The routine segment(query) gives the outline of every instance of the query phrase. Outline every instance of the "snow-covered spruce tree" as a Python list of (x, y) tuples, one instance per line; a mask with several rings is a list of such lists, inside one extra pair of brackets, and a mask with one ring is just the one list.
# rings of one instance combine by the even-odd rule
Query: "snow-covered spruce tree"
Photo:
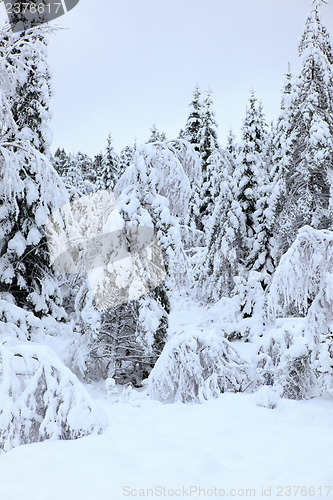
[(67, 170), (68, 166), (68, 156), (64, 149), (57, 148), (56, 152), (52, 158), (52, 164), (55, 169), (60, 176), (63, 176)]
[(97, 173), (98, 179), (101, 189), (109, 189), (113, 190), (116, 183), (120, 177), (119, 164), (119, 158), (112, 144), (112, 139), (111, 134), (108, 137), (106, 150), (104, 155), (103, 155), (101, 167)]
[(198, 246), (204, 243), (202, 238), (203, 233), (197, 229), (196, 221), (199, 215), (199, 198), (200, 188), (202, 184), (202, 175), (200, 158), (193, 145), (186, 140), (182, 139), (168, 142), (168, 147), (174, 154), (178, 158), (189, 181), (191, 195), (187, 210), (178, 213), (179, 221), (181, 223), (182, 233), (182, 241), (186, 250), (189, 254), (193, 254)]
[(203, 238), (204, 236), (202, 223), (200, 213), (200, 199), (203, 181), (201, 158), (200, 157), (200, 143), (202, 123), (202, 93), (199, 87), (197, 85), (193, 92), (193, 97), (190, 106), (190, 111), (185, 126), (184, 130), (182, 130), (179, 137), (191, 144), (198, 155), (200, 159), (200, 170), (196, 179), (193, 179), (192, 183), (192, 195), (189, 202), (188, 219), (187, 225), (190, 231), (189, 238), (189, 246), (197, 246), (201, 243), (204, 244)]
[[(178, 216), (185, 214), (190, 194), (189, 181), (172, 145), (159, 143), (144, 146), (138, 149), (134, 156), (133, 163), (127, 169), (117, 184), (115, 190), (117, 205), (127, 231), (150, 229), (157, 243), (152, 248), (152, 265), (147, 261), (139, 265), (141, 276), (137, 286), (142, 289), (142, 296), (125, 302), (103, 312), (101, 330), (97, 339), (93, 339), (90, 347), (95, 361), (99, 363), (101, 375), (106, 378), (111, 376), (121, 383), (131, 382), (135, 385), (140, 385), (142, 381), (150, 372), (162, 350), (165, 341), (168, 324), (169, 303), (168, 290), (184, 282), (187, 273), (186, 260), (182, 245)], [(122, 272), (121, 288), (125, 290), (133, 288), (133, 274), (130, 268), (127, 273)], [(159, 246), (161, 250), (164, 262), (157, 262), (153, 254), (157, 251)], [(166, 273), (166, 281), (162, 281)]]
[(131, 165), (133, 158), (135, 150), (135, 149), (129, 146), (127, 146), (121, 150), (119, 156), (119, 165), (118, 163), (119, 169), (119, 178), (120, 178), (127, 168)]
[(1, 111), (0, 160), (1, 164), (0, 187), (0, 220), (1, 238), (0, 261), (0, 287), (2, 292), (9, 292), (15, 299), (17, 305), (30, 309), (39, 315), (51, 314), (56, 318), (61, 318), (64, 314), (61, 305), (61, 294), (50, 264), (44, 225), (49, 214), (63, 203), (67, 197), (63, 184), (50, 163), (48, 147), (50, 135), (48, 128), (50, 90), (46, 58), (45, 28), (36, 30), (29, 30), (20, 35), (14, 35), (8, 30), (2, 30), (0, 35), (1, 95)]
[(218, 164), (216, 160), (211, 162), (210, 159), (213, 155), (221, 154), (221, 149), (218, 142), (217, 129), (217, 125), (215, 119), (215, 114), (212, 108), (213, 103), (210, 90), (202, 103), (201, 98), (201, 92), (198, 86), (196, 87), (193, 94), (193, 99), (190, 106), (191, 110), (184, 130), (181, 137), (193, 145), (200, 158), (201, 164), (201, 175), (197, 182), (192, 185), (192, 196), (189, 207), (189, 214), (190, 219), (195, 221), (196, 228), (204, 237), (206, 224), (213, 211), (214, 202), (217, 196), (218, 184), (216, 181), (217, 173), (215, 169)]
[(67, 201), (68, 197), (63, 182), (50, 164), (48, 122), (49, 115), (48, 108), (50, 92), (46, 60), (46, 44), (44, 36), (51, 30), (47, 28), (37, 28), (15, 35), (6, 29), (0, 30), (0, 119), (1, 123), (0, 140), (0, 233), (1, 237), (0, 256), (1, 320), (0, 351), (0, 398), (3, 403), (0, 410), (0, 449), (7, 450), (20, 444), (51, 438), (72, 439), (100, 430), (104, 426), (95, 406), (78, 382), (54, 355), (35, 342), (44, 342), (47, 336), (65, 335), (72, 336), (71, 326), (59, 321), (66, 318), (58, 278), (52, 267), (46, 237), (45, 224), (48, 217)]
[(150, 129), (150, 136), (147, 142), (147, 143), (162, 142), (166, 141), (166, 135), (164, 132), (160, 132), (157, 127), (157, 123), (153, 123)]
[(263, 184), (267, 183), (267, 175), (265, 167), (265, 146), (267, 135), (266, 126), (261, 105), (258, 105), (254, 92), (252, 91), (249, 102), (243, 127), (243, 133), (240, 153), (237, 159), (236, 168), (234, 172), (234, 179), (238, 187), (237, 198), (241, 206), (245, 222), (244, 228), (245, 233), (241, 235), (243, 246), (243, 257), (240, 253), (240, 259), (246, 267), (248, 264), (248, 256), (249, 252), (253, 247), (253, 242), (255, 238), (255, 227), (254, 214), (256, 211), (256, 205), (259, 198), (259, 186)]
[(239, 263), (237, 259), (237, 249), (240, 243), (238, 239), (239, 231), (239, 220), (235, 214), (241, 215), (241, 208), (236, 198), (235, 187), (232, 175), (234, 166), (230, 162), (226, 155), (219, 154), (211, 157), (210, 162), (217, 162), (215, 171), (218, 175), (215, 180), (219, 187), (219, 194), (216, 199), (212, 216), (209, 220), (206, 230), (207, 248), (204, 264), (200, 263), (200, 269), (198, 270), (199, 280), (198, 278), (199, 297), (205, 301), (212, 302), (218, 301), (222, 297), (230, 296), (234, 286), (233, 278), (238, 274), (239, 268)]
[[(75, 162), (78, 168), (82, 173), (84, 181), (86, 182), (87, 186), (91, 185), (93, 186), (96, 182), (96, 173), (93, 160), (86, 154), (79, 151), (75, 156)], [(88, 191), (90, 189), (95, 190), (94, 187), (91, 188), (87, 187)]]
[[(50, 117), (49, 104), (49, 100), (51, 96), (50, 77), (47, 61), (46, 59), (47, 41), (42, 32), (40, 33), (35, 32), (30, 38), (34, 49), (26, 51), (22, 50), (20, 56), (20, 63), (24, 65), (24, 78), (19, 78), (17, 82), (15, 95), (11, 98), (11, 108), (14, 120), (19, 130), (27, 128), (32, 132), (30, 142), (40, 153), (44, 153), (49, 157), (50, 153), (49, 148), (51, 141), (51, 133), (48, 124)], [(15, 46), (13, 50), (15, 53)]]
[(286, 174), (292, 169), (291, 160), (291, 155), (292, 145), (294, 138), (294, 133), (290, 133), (290, 124), (294, 122), (297, 111), (296, 102), (298, 95), (298, 78), (293, 76), (291, 72), (290, 63), (288, 63), (288, 71), (285, 78), (285, 83), (281, 100), (281, 111), (278, 117), (277, 123), (271, 133), (271, 139), (268, 154), (268, 166), (270, 178), (274, 189), (274, 199), (272, 204), (273, 216), (275, 246), (273, 254), (275, 267), (277, 266), (281, 257), (287, 250), (292, 242), (290, 239), (295, 230), (295, 218), (288, 212), (287, 207), (289, 201), (286, 197)]
[[(235, 207), (235, 215), (238, 220), (236, 237), (238, 242), (236, 259), (239, 263), (239, 274), (236, 278), (236, 286), (235, 293), (239, 293), (244, 314), (248, 316), (252, 314), (257, 300), (262, 301), (264, 291), (274, 270), (272, 257), (273, 249), (273, 238), (272, 227), (273, 223), (272, 196), (275, 192), (267, 167), (267, 127), (265, 122), (261, 104), (258, 105), (254, 92), (252, 90), (243, 128), (243, 137), (233, 176), (237, 207)], [(231, 223), (235, 228), (235, 222)], [(261, 309), (263, 304), (259, 304)]]
[(227, 143), (226, 150), (228, 154), (229, 154), (231, 159), (236, 160), (238, 153), (238, 149), (236, 141), (236, 138), (232, 130), (230, 128), (227, 139)]
[(298, 385), (304, 384), (308, 387), (308, 376), (307, 371), (303, 371), (304, 367), (310, 365), (312, 373), (317, 374), (317, 386), (321, 392), (327, 390), (332, 392), (333, 384), (333, 371), (332, 290), (333, 283), (332, 279), (333, 259), (333, 232), (325, 230), (315, 230), (307, 225), (300, 230), (296, 240), (281, 260), (274, 277), (270, 290), (270, 298), (273, 309), (277, 311), (281, 310), (281, 305), (288, 307), (292, 303), (299, 312), (305, 316), (304, 346), (298, 357), (293, 355), (293, 364), (288, 368), (298, 374)]
[[(80, 152), (75, 154), (71, 153), (66, 155), (66, 160), (63, 158), (64, 165), (59, 172), (69, 194), (71, 200), (76, 199), (80, 197), (94, 192), (100, 188), (97, 177), (97, 171), (94, 162), (86, 155)], [(57, 167), (57, 159), (55, 156), (54, 161), (54, 166)]]
[(185, 148), (185, 141), (173, 141), (165, 144), (145, 145), (136, 152), (133, 163), (117, 184), (115, 192), (119, 209), (125, 220), (129, 225), (136, 226), (145, 225), (154, 227), (162, 248), (165, 268), (168, 276), (167, 281), (172, 278), (172, 286), (183, 286), (187, 273), (187, 264), (180, 235), (179, 220), (186, 216), (191, 190), (189, 178), (189, 174), (185, 172), (184, 167), (189, 167), (182, 148), (175, 147), (178, 142)]
[(280, 240), (281, 254), (288, 248), (295, 239), (298, 229), (306, 224), (310, 225), (314, 228), (328, 228), (331, 224), (331, 216), (329, 211), (331, 174), (333, 165), (333, 78), (332, 67), (333, 59), (332, 48), (328, 32), (321, 22), (319, 11), (321, 2), (316, 1), (307, 19), (299, 48), (299, 52), (302, 59), (302, 72), (295, 82), (289, 76), (284, 96), (284, 107), (280, 121), (280, 127), (283, 132), (281, 138), (283, 177), (284, 186), (279, 203), (279, 226), (282, 237)]
[[(254, 92), (252, 92), (243, 128), (243, 138), (236, 161), (227, 152), (222, 156), (221, 152), (211, 156), (208, 163), (216, 162), (215, 168), (210, 168), (211, 186), (218, 185), (220, 192), (216, 192), (212, 205), (214, 209), (212, 216), (208, 221), (206, 229), (208, 245), (208, 252), (203, 274), (208, 277), (205, 289), (208, 300), (219, 300), (222, 296), (237, 293), (241, 300), (243, 313), (251, 316), (256, 301), (261, 300), (256, 309), (262, 309), (263, 292), (273, 271), (272, 255), (272, 233), (273, 213), (271, 209), (272, 185), (267, 168), (267, 156), (266, 152), (267, 132), (261, 105), (258, 105)], [(204, 282), (200, 286), (204, 290)], [(237, 283), (235, 290), (235, 278)]]
[(202, 179), (203, 183), (201, 187), (199, 213), (200, 214), (199, 227), (203, 230), (208, 222), (213, 212), (216, 199), (218, 195), (219, 185), (217, 181), (219, 174), (216, 170), (220, 161), (212, 160), (213, 156), (218, 156), (222, 154), (220, 146), (218, 142), (217, 128), (217, 124), (215, 120), (215, 114), (212, 108), (213, 104), (211, 96), (211, 91), (208, 91), (203, 104), (202, 115), (202, 125), (199, 131), (199, 136), (200, 140), (199, 147), (199, 152), (202, 164)]
[(181, 138), (186, 140), (193, 145), (196, 151), (199, 152), (199, 148), (201, 136), (200, 133), (202, 126), (202, 113), (201, 92), (200, 87), (196, 86), (193, 93), (193, 98), (190, 105), (190, 111), (185, 127), (184, 131), (182, 133)]

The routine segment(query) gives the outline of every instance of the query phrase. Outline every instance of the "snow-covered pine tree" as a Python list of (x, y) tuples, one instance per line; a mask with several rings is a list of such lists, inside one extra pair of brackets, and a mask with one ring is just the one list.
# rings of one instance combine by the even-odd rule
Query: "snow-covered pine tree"
[(273, 272), (273, 237), (272, 228), (273, 222), (272, 197), (275, 193), (267, 168), (267, 129), (261, 104), (258, 104), (254, 91), (252, 90), (243, 128), (243, 137), (233, 176), (237, 203), (235, 214), (238, 219), (238, 228), (237, 235), (238, 247), (236, 251), (239, 264), (239, 275), (236, 280), (237, 284), (235, 292), (240, 294), (243, 313), (249, 316), (253, 313), (256, 301), (260, 301), (262, 309), (263, 292), (269, 282), (270, 276)]
[(265, 149), (267, 136), (266, 125), (262, 111), (262, 106), (258, 104), (254, 91), (252, 90), (243, 127), (243, 133), (240, 153), (237, 159), (236, 168), (234, 174), (234, 178), (238, 188), (237, 198), (241, 206), (245, 221), (245, 232), (241, 237), (243, 244), (243, 249), (244, 257), (240, 256), (244, 266), (248, 267), (248, 256), (249, 252), (253, 247), (253, 241), (255, 238), (255, 224), (254, 215), (256, 211), (256, 205), (259, 198), (259, 186), (267, 182), (267, 176), (265, 166)]
[(211, 96), (211, 91), (208, 91), (203, 104), (202, 113), (202, 124), (199, 130), (199, 152), (202, 164), (202, 178), (203, 182), (200, 194), (200, 204), (199, 211), (200, 217), (199, 226), (202, 230), (206, 225), (213, 212), (216, 198), (217, 198), (219, 186), (217, 179), (220, 173), (215, 169), (219, 166), (219, 161), (213, 160), (213, 156), (221, 156), (221, 149), (218, 142), (217, 125), (215, 118), (215, 114), (212, 108), (213, 104)]
[[(168, 290), (183, 283), (187, 272), (185, 255), (182, 244), (180, 227), (178, 217), (186, 212), (190, 191), (190, 184), (173, 146), (160, 143), (146, 145), (138, 149), (134, 155), (133, 162), (120, 179), (115, 188), (118, 208), (127, 229), (137, 229), (151, 228), (159, 242), (163, 257), (162, 269), (153, 265), (149, 273), (143, 263), (143, 296), (110, 309), (103, 314), (101, 332), (96, 341), (92, 341), (92, 351), (95, 351), (94, 360), (98, 358), (104, 378), (111, 376), (122, 383), (130, 382), (138, 386), (148, 374), (162, 350), (165, 341), (168, 324), (169, 303)], [(130, 270), (122, 279), (121, 288), (130, 288), (134, 280)], [(166, 282), (151, 280), (151, 271), (166, 275)]]
[(199, 146), (201, 137), (200, 133), (202, 126), (202, 113), (201, 92), (200, 87), (196, 86), (193, 92), (193, 98), (190, 105), (190, 111), (185, 127), (184, 131), (182, 131), (181, 138), (186, 140), (193, 145), (196, 151), (199, 152), (200, 148)]
[(203, 104), (201, 100), (202, 95), (198, 86), (194, 88), (193, 99), (190, 105), (190, 111), (184, 131), (182, 131), (181, 138), (186, 140), (193, 145), (200, 158), (201, 164), (200, 185), (198, 181), (192, 188), (192, 197), (189, 206), (190, 219), (195, 221), (196, 229), (200, 241), (200, 232), (203, 238), (205, 225), (213, 210), (213, 204), (217, 194), (218, 184), (216, 184), (216, 175), (215, 168), (218, 162), (214, 161), (210, 164), (210, 156), (220, 154), (220, 148), (217, 137), (217, 125), (215, 121), (215, 115), (212, 106), (211, 92), (209, 90)]
[(290, 351), (292, 355), (288, 357), (288, 351), (286, 354), (289, 367), (287, 371), (297, 373), (299, 390), (307, 396), (312, 394), (306, 393), (309, 388), (308, 372), (307, 368), (310, 363), (311, 371), (317, 375), (317, 386), (321, 392), (328, 390), (332, 393), (333, 381), (333, 357), (332, 300), (333, 236), (332, 231), (324, 230), (315, 230), (308, 226), (304, 226), (299, 231), (297, 238), (285, 255), (284, 254), (277, 269), (270, 290), (270, 301), (272, 309), (278, 314), (284, 313), (290, 305), (294, 306), (300, 315), (305, 316), (305, 326), (303, 335), (297, 339), (299, 344), (294, 351)]
[(1, 82), (0, 89), (2, 106), (0, 111), (2, 125), (0, 139), (1, 166), (0, 187), (1, 204), (0, 209), (1, 246), (0, 255), (0, 289), (11, 294), (19, 306), (30, 309), (39, 315), (50, 313), (56, 318), (63, 317), (62, 301), (59, 287), (51, 268), (44, 225), (49, 214), (61, 206), (68, 199), (64, 186), (50, 163), (49, 154), (49, 144), (50, 134), (48, 129), (50, 89), (46, 57), (46, 27), (27, 31), (20, 35), (15, 35), (6, 29), (1, 30), (0, 36)]
[(226, 150), (227, 152), (233, 160), (236, 160), (237, 156), (237, 147), (235, 134), (233, 133), (232, 129), (230, 129), (228, 134), (227, 141), (227, 145)]
[(162, 142), (166, 141), (166, 135), (164, 132), (160, 132), (157, 127), (157, 123), (153, 123), (150, 129), (150, 136), (147, 142), (147, 143)]
[(127, 146), (121, 150), (119, 156), (119, 165), (118, 163), (119, 169), (119, 178), (131, 164), (133, 159), (135, 148), (129, 147), (131, 146)]
[[(50, 154), (49, 148), (52, 136), (48, 124), (50, 117), (49, 102), (51, 95), (50, 75), (46, 58), (47, 52), (47, 40), (42, 32), (39, 33), (35, 31), (30, 38), (35, 50), (26, 51), (22, 51), (20, 61), (25, 68), (23, 80), (18, 79), (15, 94), (12, 98), (11, 107), (13, 118), (19, 130), (21, 130), (27, 127), (32, 133), (30, 143), (41, 153), (45, 153), (48, 158)], [(19, 37), (24, 39), (24, 34)]]
[(121, 174), (119, 168), (119, 158), (112, 144), (112, 137), (110, 133), (107, 140), (107, 145), (105, 153), (102, 159), (101, 169), (97, 173), (99, 184), (102, 189), (108, 189), (113, 190)]
[(310, 225), (315, 228), (328, 228), (331, 224), (331, 215), (329, 211), (331, 175), (333, 164), (333, 75), (332, 71), (333, 55), (329, 34), (323, 25), (319, 13), (321, 2), (316, 0), (306, 22), (299, 48), (299, 53), (302, 60), (302, 71), (295, 84), (289, 80), (284, 96), (285, 106), (283, 122), (282, 151), (284, 174), (284, 189), (281, 196), (280, 204), (279, 225), (283, 233), (283, 239), (280, 243), (281, 249), (280, 253), (286, 250), (295, 239), (298, 229), (306, 224)]
[(245, 233), (241, 235), (242, 245), (240, 259), (245, 267), (248, 265), (248, 256), (249, 252), (253, 247), (253, 241), (255, 237), (255, 222), (253, 217), (256, 210), (256, 206), (259, 196), (259, 186), (267, 182), (267, 177), (264, 164), (265, 158), (265, 145), (267, 136), (266, 127), (262, 110), (262, 106), (258, 104), (254, 91), (252, 91), (249, 101), (249, 106), (247, 109), (243, 127), (243, 133), (240, 153), (237, 159), (236, 168), (234, 172), (234, 178), (238, 188), (237, 198), (241, 206), (243, 215), (245, 220)]
[(65, 148), (57, 148), (57, 149), (52, 159), (52, 164), (53, 166), (60, 176), (64, 176), (66, 171), (67, 171), (68, 165), (68, 156), (64, 149)]
[(96, 190), (101, 189), (103, 189), (103, 182), (101, 178), (101, 175), (103, 163), (103, 154), (102, 152), (96, 155), (95, 156), (93, 162), (93, 169), (95, 173), (95, 182)]
[(274, 203), (272, 204), (275, 242), (274, 261), (276, 267), (282, 255), (287, 250), (290, 245), (289, 236), (294, 231), (293, 226), (294, 222), (285, 209), (288, 202), (286, 195), (286, 183), (285, 185), (286, 174), (291, 168), (291, 157), (290, 155), (293, 136), (290, 132), (290, 125), (294, 119), (294, 115), (297, 110), (295, 102), (298, 94), (297, 78), (293, 77), (291, 72), (290, 63), (288, 63), (288, 71), (285, 78), (285, 83), (281, 100), (281, 111), (278, 117), (277, 124), (271, 132), (271, 139), (268, 154), (268, 163), (269, 175), (274, 188)]
[(237, 249), (239, 245), (240, 224), (239, 217), (242, 218), (241, 208), (236, 198), (236, 186), (234, 185), (233, 172), (234, 165), (231, 165), (226, 154), (222, 162), (222, 156), (215, 157), (219, 163), (215, 170), (221, 173), (217, 181), (219, 184), (219, 194), (216, 200), (214, 210), (207, 229), (207, 254), (204, 266), (201, 266), (199, 277), (200, 297), (209, 302), (214, 302), (223, 297), (230, 296), (234, 286), (233, 278), (238, 274), (239, 268)]

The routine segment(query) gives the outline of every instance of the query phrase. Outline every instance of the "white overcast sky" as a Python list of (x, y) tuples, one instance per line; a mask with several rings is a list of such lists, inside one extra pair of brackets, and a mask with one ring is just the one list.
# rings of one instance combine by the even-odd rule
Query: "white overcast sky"
[[(311, 0), (81, 0), (73, 10), (57, 20), (57, 24), (66, 28), (50, 38), (49, 61), (53, 75), (54, 96), (52, 100), (53, 151), (59, 146), (70, 152), (83, 151), (92, 156), (104, 150), (108, 133), (112, 133), (116, 150), (137, 140), (139, 144), (147, 139), (153, 122), (171, 138), (176, 137), (186, 120), (194, 86), (198, 84), (204, 90), (211, 86), (220, 139), (223, 145), (230, 126), (238, 136), (244, 116), (246, 104), (252, 87), (256, 90), (258, 98), (263, 101), (267, 121), (274, 119), (279, 111), (281, 90), (289, 60), (294, 70), (298, 69), (298, 44), (307, 14), (311, 7)], [(333, 37), (333, 0), (322, 8), (323, 21)]]

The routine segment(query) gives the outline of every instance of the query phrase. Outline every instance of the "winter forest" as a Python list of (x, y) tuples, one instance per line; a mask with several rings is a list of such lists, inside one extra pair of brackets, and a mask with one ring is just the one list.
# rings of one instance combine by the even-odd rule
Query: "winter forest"
[[(281, 410), (293, 429), (306, 420), (308, 427), (301, 428), (299, 439), (325, 423), (327, 429), (314, 438), (327, 445), (318, 451), (309, 447), (303, 465), (302, 486), (310, 488), (307, 474), (314, 468), (311, 450), (326, 462), (326, 468), (318, 468), (312, 498), (332, 496), (328, 481), (333, 482), (332, 454), (324, 455), (333, 443), (332, 403), (333, 385), (333, 47), (322, 9), (323, 0), (313, 1), (299, 43), (300, 71), (295, 74), (289, 67), (282, 92), (280, 112), (273, 123), (266, 123), (264, 106), (254, 89), (250, 91), (239, 141), (231, 129), (224, 148), (220, 145), (212, 92), (196, 87), (189, 98), (188, 117), (177, 137), (168, 138), (154, 123), (144, 145), (132, 144), (116, 152), (111, 133), (105, 140), (105, 151), (92, 158), (82, 152), (68, 153), (62, 148), (51, 154), (49, 121), (52, 83), (46, 48), (54, 29), (46, 25), (16, 34), (7, 25), (0, 32), (0, 96), (1, 102), (0, 167), (0, 459), (15, 469), (15, 460), (29, 460), (27, 448), (20, 445), (44, 442), (37, 450), (41, 461), (70, 448), (53, 448), (44, 456), (42, 446), (62, 441), (95, 439), (85, 453), (92, 453), (115, 427), (123, 438), (109, 437), (109, 446), (118, 450), (106, 476), (117, 470), (124, 483), (140, 484), (140, 471), (133, 471), (134, 463), (144, 461), (145, 454), (133, 455), (126, 470), (129, 412), (134, 412), (133, 436), (147, 425), (169, 433), (167, 419), (181, 443), (178, 414), (192, 430), (212, 425), (215, 438), (235, 417), (243, 443), (247, 438), (241, 427), (259, 425), (274, 450), (277, 444), (269, 431), (283, 434), (288, 427), (274, 428)], [(164, 472), (166, 485), (195, 482), (196, 470), (206, 487), (217, 483), (212, 448), (209, 455), (191, 462), (174, 477), (169, 461), (163, 470), (163, 452), (147, 451)], [(98, 498), (119, 500), (129, 492), (100, 486)], [(132, 496), (149, 496), (146, 490), (160, 475), (151, 471)], [(230, 473), (236, 487), (251, 485), (250, 457), (246, 457), (242, 482)], [(289, 463), (289, 476), (285, 469), (280, 478), (301, 481), (291, 474), (293, 463)], [(230, 445), (227, 463), (233, 463), (231, 442), (224, 436), (225, 447)], [(266, 481), (271, 477), (267, 463), (260, 471)], [(72, 490), (68, 499), (89, 498)], [(172, 448), (164, 449), (160, 441), (165, 457), (172, 457)], [(254, 455), (262, 458), (262, 449), (252, 448)], [(47, 498), (67, 498), (52, 491)], [(36, 493), (26, 499), (46, 498)], [(7, 494), (1, 500), (11, 499), (9, 487)], [(164, 427), (154, 427), (160, 418)]]

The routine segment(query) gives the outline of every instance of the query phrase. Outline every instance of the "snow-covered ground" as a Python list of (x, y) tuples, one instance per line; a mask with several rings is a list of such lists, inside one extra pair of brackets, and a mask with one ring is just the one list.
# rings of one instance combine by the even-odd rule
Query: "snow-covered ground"
[[(0, 457), (0, 500), (120, 500), (124, 498), (166, 498), (171, 497), (200, 499), (205, 497), (263, 498), (270, 493), (270, 498), (276, 499), (291, 496), (295, 498), (309, 497), (317, 499), (333, 498), (333, 399), (314, 399), (307, 401), (280, 400), (276, 409), (270, 409), (256, 405), (256, 394), (223, 394), (217, 399), (201, 404), (164, 404), (148, 399), (143, 391), (134, 391), (127, 397), (121, 396), (117, 404), (107, 395), (104, 384), (86, 386), (88, 391), (106, 412), (109, 423), (107, 430), (100, 436), (92, 436), (73, 441), (51, 441), (18, 447)], [(174, 301), (169, 330), (174, 333), (195, 329), (218, 330), (223, 313), (223, 304), (216, 305), (208, 311), (183, 299)]]
[[(111, 404), (101, 390), (93, 389), (108, 415), (109, 427), (103, 435), (72, 441), (54, 441), (22, 446), (0, 456), (0, 500), (117, 500), (139, 496), (140, 490), (158, 487), (175, 490), (185, 488), (183, 497), (190, 493), (192, 498), (203, 498), (205, 487), (207, 496), (216, 487), (216, 492), (237, 498), (246, 497), (246, 489), (255, 489), (256, 497), (261, 497), (262, 485), (266, 489), (272, 486), (272, 498), (280, 498), (278, 486), (295, 486), (316, 487), (315, 495), (306, 495), (315, 498), (333, 498), (333, 487), (328, 497), (326, 486), (333, 485), (333, 400), (313, 400), (300, 402), (281, 400), (275, 410), (255, 406), (255, 395), (227, 394), (201, 405), (189, 404), (166, 405), (140, 398), (140, 393), (133, 401)], [(202, 487), (201, 495), (191, 487)], [(156, 496), (164, 490), (155, 489)], [(169, 491), (175, 495), (183, 491)]]

